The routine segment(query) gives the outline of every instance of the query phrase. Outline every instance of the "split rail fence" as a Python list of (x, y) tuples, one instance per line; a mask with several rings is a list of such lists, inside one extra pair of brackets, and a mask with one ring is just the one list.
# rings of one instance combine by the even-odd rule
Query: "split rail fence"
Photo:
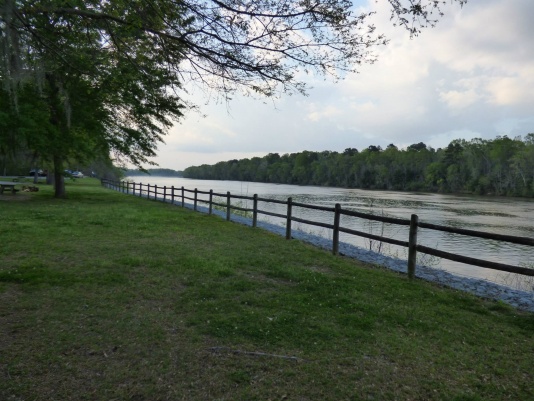
[[(336, 204), (333, 208), (294, 202), (291, 197), (284, 201), (272, 199), (260, 198), (256, 193), (252, 196), (233, 195), (229, 192), (224, 194), (211, 191), (192, 190), (181, 187), (169, 187), (123, 181), (114, 181), (102, 179), (101, 183), (105, 187), (144, 198), (179, 204), (184, 208), (186, 200), (193, 202), (193, 209), (197, 212), (199, 203), (206, 203), (208, 207), (208, 213), (212, 215), (214, 206), (226, 210), (226, 220), (230, 221), (232, 210), (252, 214), (252, 226), (256, 228), (259, 214), (280, 218), (286, 220), (286, 239), (291, 239), (292, 222), (298, 222), (332, 230), (332, 253), (337, 256), (339, 249), (339, 234), (343, 233), (408, 248), (407, 272), (410, 279), (415, 276), (416, 258), (418, 252), (470, 265), (529, 276), (534, 276), (534, 269), (489, 261), (446, 252), (418, 244), (417, 239), (418, 228), (422, 228), (522, 245), (534, 246), (534, 238), (504, 235), (450, 227), (420, 222), (417, 215), (412, 214), (410, 219), (405, 219), (380, 216), (342, 209), (340, 204)], [(340, 223), (342, 215), (403, 226), (409, 226), (409, 233), (407, 241), (386, 237), (342, 227)], [(333, 223), (331, 224), (299, 218), (292, 215), (293, 207), (334, 213)], [(286, 205), (287, 209), (285, 214), (258, 209), (258, 202)], [(232, 199), (247, 200), (252, 201), (252, 209), (231, 204)], [(222, 203), (213, 197), (223, 198), (227, 201)], [(207, 199), (198, 196), (207, 195)]]

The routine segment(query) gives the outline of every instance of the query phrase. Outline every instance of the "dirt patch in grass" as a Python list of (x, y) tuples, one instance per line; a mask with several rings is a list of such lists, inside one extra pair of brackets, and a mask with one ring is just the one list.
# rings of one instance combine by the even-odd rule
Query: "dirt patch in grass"
[(241, 275), (255, 282), (267, 284), (270, 286), (296, 286), (297, 283), (288, 279), (274, 277), (270, 277), (262, 273), (256, 272), (245, 272)]
[(32, 199), (32, 194), (24, 192), (19, 191), (16, 195), (11, 193), (7, 194), (0, 194), (0, 201), (14, 202), (25, 201)]
[(8, 346), (13, 343), (18, 331), (17, 327), (19, 323), (24, 322), (24, 317), (17, 311), (13, 307), (18, 304), (18, 301), (21, 295), (19, 290), (15, 287), (7, 287), (4, 289), (0, 287), (0, 327), (11, 328), (8, 330), (0, 330), (0, 348)]

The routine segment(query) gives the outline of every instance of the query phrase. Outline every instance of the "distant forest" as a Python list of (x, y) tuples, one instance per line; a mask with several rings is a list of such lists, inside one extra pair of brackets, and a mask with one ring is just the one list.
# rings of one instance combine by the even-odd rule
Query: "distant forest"
[(354, 148), (348, 148), (341, 152), (326, 151), (318, 152), (307, 151), (281, 155), (274, 153), (250, 159), (232, 160), (215, 164), (189, 167), (183, 172), (185, 178), (246, 181), (306, 185), (330, 186), (351, 188), (454, 193), (462, 192), (508, 196), (534, 197), (534, 133), (512, 139), (506, 136), (499, 136), (492, 140), (474, 139), (468, 141), (460, 139), (452, 141), (446, 148), (433, 149), (421, 142), (400, 150), (392, 143), (385, 149), (372, 145), (360, 151)]
[(124, 172), (125, 176), (134, 176), (149, 175), (153, 176), (172, 177), (183, 177), (183, 172), (170, 169), (162, 168), (155, 168), (151, 169), (146, 169), (146, 172), (141, 170), (135, 169), (129, 169)]

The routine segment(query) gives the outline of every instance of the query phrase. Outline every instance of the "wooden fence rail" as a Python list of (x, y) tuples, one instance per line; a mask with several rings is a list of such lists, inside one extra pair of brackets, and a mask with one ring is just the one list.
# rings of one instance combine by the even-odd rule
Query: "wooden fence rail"
[[(418, 228), (422, 228), (481, 238), (530, 246), (534, 246), (534, 238), (511, 236), (450, 227), (420, 222), (417, 215), (413, 214), (410, 219), (404, 219), (379, 216), (343, 209), (337, 203), (334, 208), (293, 202), (291, 197), (284, 201), (253, 196), (233, 195), (229, 192), (223, 194), (210, 191), (191, 190), (183, 187), (178, 188), (122, 181), (101, 180), (104, 187), (141, 197), (167, 202), (175, 204), (177, 198), (181, 200), (181, 206), (185, 207), (185, 200), (193, 202), (193, 208), (196, 212), (198, 202), (208, 204), (208, 213), (212, 215), (214, 206), (226, 211), (226, 219), (230, 221), (232, 210), (252, 214), (252, 226), (257, 227), (257, 218), (258, 214), (280, 218), (286, 220), (286, 238), (291, 240), (292, 222), (298, 222), (333, 230), (332, 243), (332, 254), (339, 254), (339, 232), (370, 239), (408, 248), (408, 258), (407, 273), (410, 278), (415, 277), (416, 254), (419, 252), (458, 262), (490, 269), (530, 276), (534, 276), (534, 269), (504, 264), (455, 254), (417, 244), (417, 238)], [(404, 241), (342, 227), (340, 225), (341, 215), (409, 227), (408, 241)], [(295, 207), (334, 213), (333, 223), (331, 224), (294, 217), (292, 212)], [(288, 211), (284, 214), (259, 209), (258, 202), (286, 205)], [(232, 199), (252, 201), (252, 208), (232, 205)], [(208, 195), (208, 199), (199, 197), (199, 195)]]

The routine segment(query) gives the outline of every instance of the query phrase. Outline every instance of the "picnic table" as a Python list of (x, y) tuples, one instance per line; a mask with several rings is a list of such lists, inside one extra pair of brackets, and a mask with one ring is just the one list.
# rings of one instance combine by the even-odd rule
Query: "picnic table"
[(17, 194), (15, 193), (19, 190), (15, 189), (15, 185), (20, 184), (17, 182), (12, 182), (4, 181), (0, 181), (0, 195), (3, 194), (4, 190), (7, 189), (9, 190), (10, 189), (13, 194)]

